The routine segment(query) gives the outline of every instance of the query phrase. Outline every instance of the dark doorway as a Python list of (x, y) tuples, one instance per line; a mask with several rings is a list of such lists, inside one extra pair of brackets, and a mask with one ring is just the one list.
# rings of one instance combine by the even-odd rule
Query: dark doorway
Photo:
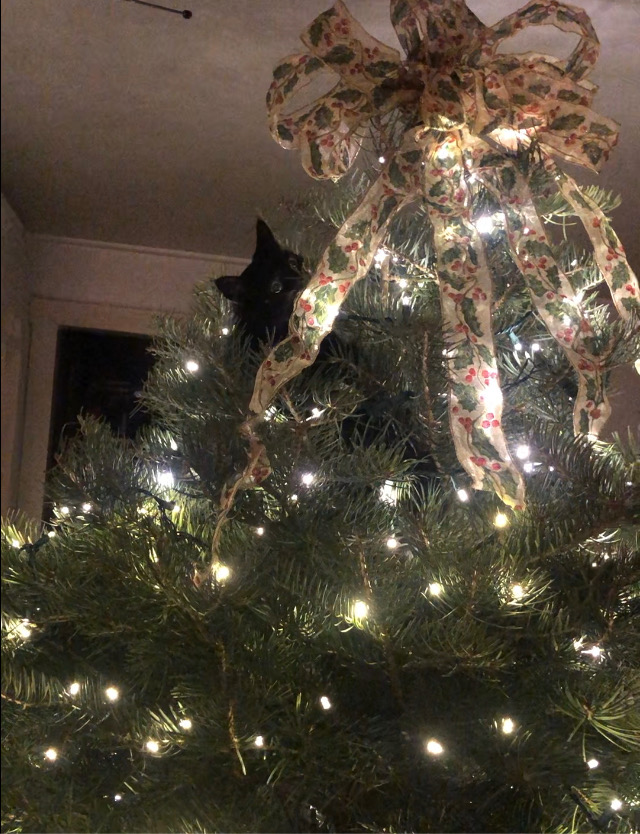
[(48, 461), (48, 469), (54, 464), (62, 439), (72, 436), (78, 429), (77, 415), (81, 412), (105, 419), (116, 433), (132, 439), (141, 427), (150, 421), (149, 415), (140, 407), (139, 394), (155, 359), (148, 351), (152, 340), (147, 336), (71, 328), (60, 328), (58, 334)]

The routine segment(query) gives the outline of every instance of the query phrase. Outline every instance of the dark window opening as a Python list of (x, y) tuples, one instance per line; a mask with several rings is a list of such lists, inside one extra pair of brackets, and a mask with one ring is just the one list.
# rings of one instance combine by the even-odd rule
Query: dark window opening
[(150, 417), (140, 405), (139, 398), (143, 385), (154, 362), (154, 358), (149, 352), (151, 338), (147, 336), (73, 328), (60, 328), (58, 333), (48, 460), (48, 469), (54, 465), (62, 440), (73, 436), (79, 429), (78, 416), (80, 412), (105, 419), (114, 431), (121, 436), (133, 438), (142, 427), (150, 421)]

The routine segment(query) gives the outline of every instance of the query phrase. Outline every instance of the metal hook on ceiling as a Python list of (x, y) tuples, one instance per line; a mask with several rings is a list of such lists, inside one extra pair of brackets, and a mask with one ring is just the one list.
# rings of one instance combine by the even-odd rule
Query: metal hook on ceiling
[(191, 11), (186, 9), (184, 10), (175, 9), (156, 4), (157, 3), (148, 2), (148, 0), (128, 0), (129, 2), (133, 2), (137, 4), (146, 6), (154, 8), (181, 15), (184, 19), (188, 19), (192, 18), (193, 14)]

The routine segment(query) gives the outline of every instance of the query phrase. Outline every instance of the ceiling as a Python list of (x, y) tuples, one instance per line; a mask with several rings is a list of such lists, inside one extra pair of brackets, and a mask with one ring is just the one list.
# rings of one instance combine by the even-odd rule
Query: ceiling
[[(331, 0), (162, 0), (166, 5), (193, 10), (192, 20), (122, 0), (2, 0), (2, 190), (30, 231), (81, 238), (233, 256), (250, 255), (255, 217), (261, 209), (265, 214), (283, 198), (295, 196), (312, 184), (302, 171), (298, 153), (279, 149), (266, 128), (265, 97), (273, 66), (286, 55), (301, 50), (299, 33)], [(635, 0), (577, 0), (591, 16), (602, 43), (601, 58), (592, 77), (600, 86), (595, 109), (623, 123), (621, 140), (599, 181), (623, 194), (624, 202), (614, 221), (637, 269), (640, 264), (640, 193), (638, 173), (640, 154), (640, 81), (638, 47), (640, 8)], [(397, 46), (388, 17), (388, 0), (346, 0), (354, 16), (376, 37)], [(517, 35), (508, 51), (536, 50), (567, 56), (573, 39), (546, 26)], [(525, 0), (469, 0), (469, 6), (488, 24), (519, 7)]]

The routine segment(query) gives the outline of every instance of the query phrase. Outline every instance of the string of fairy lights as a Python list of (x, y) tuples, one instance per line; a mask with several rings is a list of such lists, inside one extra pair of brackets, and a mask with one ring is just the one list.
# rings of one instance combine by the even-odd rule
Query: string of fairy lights
[[(140, 740), (139, 747), (142, 753), (154, 757), (160, 757), (170, 752), (175, 745), (175, 739), (159, 726), (156, 732)], [(11, 620), (3, 620), (3, 635), (8, 640), (25, 642), (31, 639), (37, 626), (26, 618)], [(603, 662), (607, 654), (601, 646), (583, 636), (572, 641), (576, 654), (598, 664)], [(371, 614), (370, 605), (362, 599), (354, 599), (345, 615), (345, 619), (357, 627), (364, 627)], [(56, 508), (56, 526), (72, 523), (74, 516), (90, 513), (94, 505), (86, 500), (75, 509), (65, 504)], [(519, 581), (506, 584), (504, 602), (519, 605), (526, 604), (528, 594), (526, 582)], [(448, 756), (443, 739), (430, 737), (423, 740), (423, 748), (426, 755), (435, 759)], [(517, 734), (521, 727), (512, 716), (501, 716), (494, 721), (495, 731), (508, 737)], [(396, 503), (401, 495), (401, 487), (392, 482), (385, 482), (380, 490), (380, 501)], [(43, 746), (42, 759), (50, 766), (56, 765), (64, 756), (64, 751), (54, 746)], [(220, 563), (213, 570), (214, 581), (222, 585), (234, 579), (234, 573), (228, 565)], [(257, 732), (246, 744), (250, 747), (261, 749), (277, 749), (277, 740), (271, 740)], [(159, 470), (156, 475), (157, 486), (166, 491), (173, 491), (176, 485), (174, 475), (166, 470)], [(446, 598), (447, 587), (437, 581), (431, 581), (426, 588), (423, 596), (441, 599)], [(113, 683), (103, 688), (104, 702), (113, 706), (122, 698), (121, 689)], [(71, 681), (62, 695), (75, 701), (81, 696), (84, 686), (80, 681)], [(402, 545), (401, 537), (395, 531), (380, 543), (390, 552), (397, 551)], [(299, 480), (304, 488), (311, 489), (320, 482), (315, 472), (305, 471), (300, 473)], [(184, 735), (193, 729), (193, 720), (183, 715), (176, 724)], [(614, 795), (609, 802), (610, 812), (620, 813), (626, 806), (620, 797)], [(319, 708), (324, 712), (336, 707), (327, 694), (318, 697)], [(589, 772), (601, 766), (598, 759), (585, 753), (584, 763)], [(522, 444), (516, 448), (516, 457), (525, 461), (531, 454), (530, 446)], [(507, 526), (510, 519), (503, 513), (498, 513), (494, 519), (494, 525), (499, 528)], [(259, 539), (268, 535), (268, 523), (253, 528), (254, 533)], [(14, 536), (9, 541), (14, 548), (24, 548), (29, 543)], [(462, 490), (458, 490), (458, 499), (465, 504), (471, 497)], [(125, 794), (118, 792), (112, 798), (114, 802), (121, 802)], [(50, 529), (49, 537), (55, 536), (55, 529)], [(294, 492), (292, 504), (298, 501)]]
[[(175, 738), (159, 725), (154, 733), (139, 740), (139, 749), (145, 755), (160, 757), (170, 752), (176, 743)], [(3, 639), (15, 642), (26, 642), (31, 640), (38, 626), (25, 618), (3, 618)], [(76, 507), (62, 505), (55, 508), (55, 521), (45, 534), (50, 540), (54, 538), (60, 526), (73, 521), (74, 515), (92, 513), (93, 505), (89, 500)], [(603, 663), (608, 653), (596, 642), (590, 642), (585, 635), (572, 641), (577, 656), (591, 661), (590, 665)], [(357, 627), (364, 627), (372, 615), (370, 604), (362, 599), (353, 599), (343, 618)], [(511, 605), (526, 605), (529, 594), (526, 581), (520, 580), (506, 583), (503, 596), (504, 602)], [(513, 451), (526, 475), (541, 471), (545, 464), (532, 459), (533, 451), (528, 443), (519, 443)], [(379, 499), (383, 504), (396, 505), (403, 495), (403, 484), (388, 480), (379, 488)], [(166, 493), (173, 493), (176, 488), (176, 477), (170, 468), (160, 468), (154, 473), (157, 487)], [(429, 737), (423, 740), (424, 754), (434, 759), (448, 756), (444, 739)], [(500, 716), (493, 721), (496, 732), (505, 736), (515, 736), (521, 728), (513, 716)], [(516, 337), (512, 345), (515, 357), (523, 356), (528, 360), (543, 349), (539, 340), (526, 346)], [(219, 585), (235, 581), (237, 576), (230, 566), (220, 562), (212, 570), (213, 581)], [(48, 766), (57, 766), (65, 755), (59, 747), (43, 745), (41, 758)], [(271, 740), (259, 731), (246, 741), (248, 746), (261, 750), (277, 748), (277, 739)], [(428, 583), (423, 593), (425, 598), (446, 600), (447, 586), (435, 580)], [(476, 227), (481, 234), (491, 234), (501, 222), (501, 217), (493, 215), (477, 219)], [(317, 473), (306, 470), (298, 474), (299, 489), (310, 490), (322, 482)], [(75, 702), (81, 697), (87, 685), (75, 680), (67, 685), (61, 696)], [(118, 704), (122, 697), (121, 689), (113, 683), (102, 689), (104, 702), (112, 707)], [(402, 547), (402, 536), (393, 531), (380, 543), (392, 553)], [(382, 247), (375, 256), (375, 265), (380, 268), (387, 260), (397, 261), (397, 256)], [(201, 362), (189, 356), (182, 366), (189, 375), (198, 375), (201, 370)], [(193, 728), (193, 721), (183, 714), (176, 722), (177, 729), (186, 737)], [(509, 527), (510, 519), (506, 512), (500, 511), (493, 516), (493, 525), (499, 530)], [(318, 709), (327, 712), (336, 708), (330, 697), (324, 693), (317, 698)], [(403, 292), (402, 304), (412, 304), (412, 297), (404, 292), (411, 282), (406, 278), (396, 278), (396, 283)], [(471, 503), (472, 497), (465, 487), (454, 488), (454, 493), (461, 504)], [(616, 813), (622, 811), (626, 804), (615, 794), (609, 801), (610, 810)], [(262, 538), (269, 536), (269, 522), (252, 527), (255, 537)], [(16, 535), (11, 536), (10, 545), (17, 549), (26, 549), (31, 543)], [(588, 772), (601, 766), (598, 759), (585, 753), (584, 762)], [(327, 410), (314, 405), (307, 420), (319, 420)], [(273, 406), (264, 414), (267, 421), (276, 416), (278, 410)], [(298, 492), (292, 492), (289, 499), (292, 506), (299, 502)], [(139, 507), (141, 514), (150, 514), (154, 511), (144, 504)], [(114, 802), (121, 802), (125, 794), (118, 792), (111, 797)], [(225, 326), (220, 331), (221, 336), (228, 336), (232, 330)], [(170, 447), (173, 452), (178, 450), (177, 442), (171, 438)], [(175, 511), (181, 505), (176, 501), (169, 501)], [(152, 560), (157, 561), (157, 555), (150, 553)], [(418, 281), (417, 286), (423, 286), (425, 281)], [(578, 266), (575, 259), (570, 266)]]

